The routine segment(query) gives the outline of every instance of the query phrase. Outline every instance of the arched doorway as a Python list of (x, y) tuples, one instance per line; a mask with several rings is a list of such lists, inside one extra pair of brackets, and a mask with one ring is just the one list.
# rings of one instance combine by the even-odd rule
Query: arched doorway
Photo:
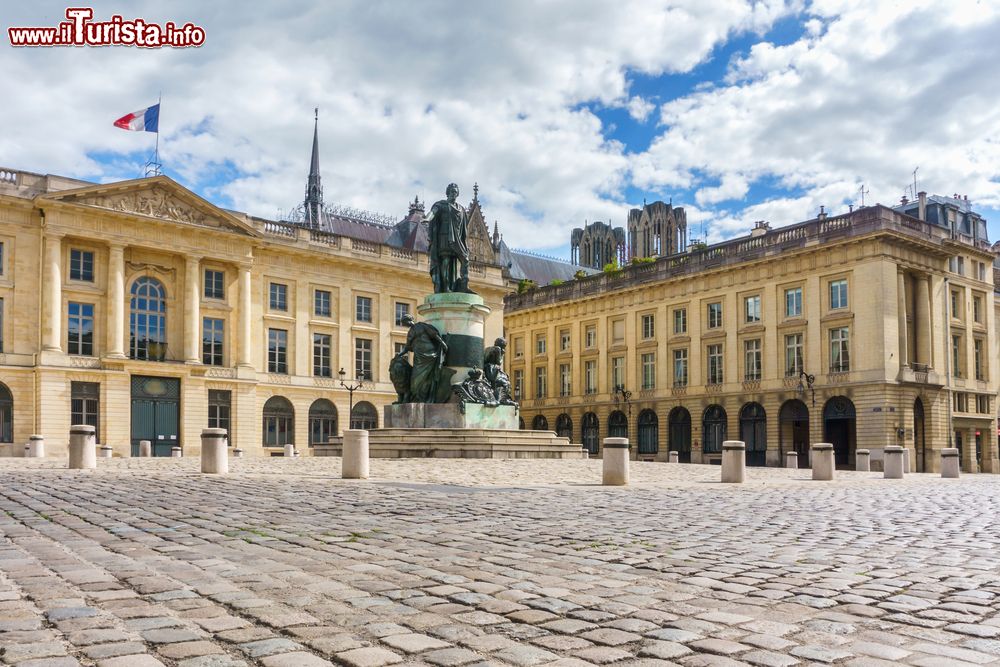
[(824, 407), (823, 415), (824, 421), (824, 439), (834, 445), (835, 463), (838, 467), (848, 467), (855, 450), (856, 442), (856, 417), (855, 406), (848, 398), (841, 396), (836, 396), (827, 401)]
[(285, 398), (281, 396), (273, 396), (266, 401), (263, 410), (263, 447), (279, 447), (288, 444), (294, 444), (294, 409), (291, 403)]
[(532, 429), (535, 430), (545, 431), (548, 430), (548, 425), (547, 418), (543, 415), (540, 414), (535, 416), (532, 423)]
[(766, 414), (764, 408), (758, 403), (752, 402), (744, 405), (740, 412), (740, 438), (745, 444), (746, 462), (748, 466), (766, 466)]
[(925, 429), (925, 417), (923, 405), (919, 397), (915, 399), (913, 411), (914, 415), (913, 435), (914, 437), (916, 465), (917, 472), (927, 472)]
[(691, 463), (691, 414), (685, 407), (675, 407), (668, 415), (669, 432), (668, 450), (678, 452), (678, 462), (683, 463)]
[(711, 405), (705, 411), (703, 418), (703, 453), (708, 454), (721, 453), (722, 449), (722, 444), (727, 438), (727, 415), (725, 410), (722, 406), (716, 405)]
[(309, 408), (309, 445), (324, 444), (337, 435), (337, 411), (335, 405), (327, 399), (317, 399)]
[(557, 417), (556, 426), (556, 432), (557, 436), (572, 439), (572, 429), (573, 427), (571, 417), (567, 414), (563, 413)]
[(352, 430), (372, 430), (378, 428), (378, 417), (376, 408), (370, 402), (364, 401), (360, 401), (354, 405), (350, 421)]
[(621, 411), (613, 411), (609, 417), (608, 424), (608, 437), (628, 438), (628, 420), (625, 414)]
[(784, 466), (784, 457), (786, 452), (793, 451), (797, 454), (797, 464), (799, 468), (810, 468), (809, 449), (809, 419), (808, 408), (801, 400), (792, 399), (785, 402), (782, 406), (779, 413), (779, 454), (781, 458), (778, 464)]
[(645, 409), (638, 415), (638, 454), (643, 455), (655, 455), (658, 451), (658, 419), (656, 413), (650, 409)]
[(13, 443), (13, 402), (12, 395), (8, 387), (0, 382), (0, 442), (9, 443)]
[(597, 455), (599, 448), (599, 421), (596, 414), (592, 412), (588, 412), (583, 416), (582, 423), (582, 443), (584, 448), (592, 455)]

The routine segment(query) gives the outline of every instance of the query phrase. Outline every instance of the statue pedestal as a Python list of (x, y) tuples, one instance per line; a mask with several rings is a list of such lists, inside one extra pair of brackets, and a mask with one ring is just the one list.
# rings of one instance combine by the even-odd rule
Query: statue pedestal
[(434, 326), (445, 338), (448, 345), (448, 350), (444, 366), (455, 373), (439, 386), (439, 400), (447, 400), (451, 393), (450, 385), (464, 381), (470, 368), (483, 368), (485, 318), (492, 311), (477, 294), (455, 292), (433, 294), (425, 297), (424, 303), (417, 307), (417, 311), (424, 321)]
[(517, 406), (509, 405), (490, 406), (470, 403), (466, 403), (463, 411), (461, 403), (431, 404), (408, 403), (388, 405), (384, 407), (384, 428), (407, 429), (431, 428), (438, 429), (494, 429), (517, 430), (519, 426)]

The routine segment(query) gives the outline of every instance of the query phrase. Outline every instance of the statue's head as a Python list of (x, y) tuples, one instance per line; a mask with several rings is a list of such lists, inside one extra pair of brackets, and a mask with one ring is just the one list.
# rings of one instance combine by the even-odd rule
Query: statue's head
[(414, 324), (414, 320), (412, 316), (408, 313), (402, 316), (400, 320), (403, 325), (409, 327)]
[(504, 349), (505, 349), (507, 344), (505, 339), (502, 337), (498, 337), (495, 341), (494, 345), (499, 348)]
[(481, 369), (473, 367), (468, 372), (468, 378), (471, 380), (476, 381), (481, 378), (483, 373)]
[(450, 183), (446, 189), (446, 195), (449, 200), (453, 200), (457, 198), (459, 194), (459, 189), (458, 185), (454, 183)]

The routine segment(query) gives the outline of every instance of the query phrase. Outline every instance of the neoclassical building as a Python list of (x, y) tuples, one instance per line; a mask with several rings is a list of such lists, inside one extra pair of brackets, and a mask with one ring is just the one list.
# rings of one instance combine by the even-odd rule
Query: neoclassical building
[(878, 450), (892, 443), (908, 447), (916, 471), (938, 471), (940, 448), (959, 446), (964, 469), (1000, 472), (997, 459), (998, 317), (992, 270), (994, 256), (986, 240), (985, 223), (960, 198), (923, 197), (895, 209), (879, 205), (774, 229), (759, 223), (749, 236), (664, 256), (652, 262), (506, 297), (505, 316), (511, 377), (527, 428), (550, 428), (599, 454), (604, 436), (629, 436), (638, 458), (664, 460), (675, 450), (682, 461), (719, 462), (724, 439), (745, 440), (750, 465), (779, 465), (787, 451), (799, 452), (799, 464), (807, 467), (809, 443), (833, 442), (838, 466), (852, 466), (856, 448)]

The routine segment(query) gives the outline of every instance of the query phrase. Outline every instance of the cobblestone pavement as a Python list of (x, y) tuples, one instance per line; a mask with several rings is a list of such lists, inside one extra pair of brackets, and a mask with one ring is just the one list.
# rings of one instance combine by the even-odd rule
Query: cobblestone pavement
[(600, 461), (374, 460), (371, 481), (339, 480), (340, 458), (234, 460), (232, 475), (200, 476), (196, 459), (101, 460), (97, 471), (68, 471), (60, 460), (0, 459), (0, 661), (25, 667), (59, 667), (82, 664), (111, 667), (264, 665), (268, 667), (423, 665), (454, 667), (479, 664), (570, 667), (586, 665), (927, 665), (1000, 664), (1000, 529), (997, 524), (1000, 477), (986, 474), (948, 481), (927, 474), (886, 481), (877, 473), (840, 473), (837, 482), (812, 482), (808, 470), (752, 469), (747, 485), (718, 485), (718, 467), (654, 463), (632, 464), (633, 487), (600, 488)]

